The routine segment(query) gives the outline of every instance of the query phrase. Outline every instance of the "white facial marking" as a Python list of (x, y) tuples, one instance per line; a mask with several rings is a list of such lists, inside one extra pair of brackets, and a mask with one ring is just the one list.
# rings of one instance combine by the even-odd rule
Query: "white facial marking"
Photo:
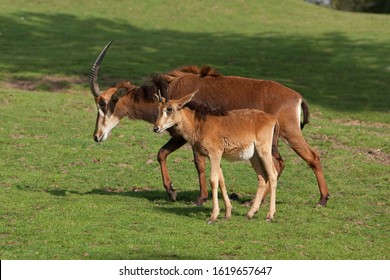
[(105, 141), (108, 137), (110, 135), (110, 131), (120, 122), (120, 119), (112, 115), (109, 117), (103, 115), (103, 117), (101, 117), (100, 111), (99, 113), (99, 120), (97, 125), (98, 125), (96, 134), (99, 138), (99, 141), (97, 142)]
[(155, 132), (160, 133), (171, 127), (175, 124), (172, 120), (172, 117), (173, 115), (171, 111), (168, 115), (167, 108), (163, 108), (162, 111), (162, 115), (161, 113), (156, 123), (158, 126), (159, 130)]
[(103, 126), (102, 130), (105, 137), (107, 138), (108, 135), (111, 130), (119, 123), (120, 119), (112, 115), (109, 117), (105, 117), (104, 125)]

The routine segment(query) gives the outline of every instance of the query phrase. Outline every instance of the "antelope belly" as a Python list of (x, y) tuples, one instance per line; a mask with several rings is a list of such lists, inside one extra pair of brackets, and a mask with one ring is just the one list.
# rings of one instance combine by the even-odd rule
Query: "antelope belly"
[(253, 157), (255, 151), (254, 144), (253, 144), (241, 149), (234, 149), (230, 151), (228, 151), (223, 154), (223, 158), (230, 161), (244, 161), (248, 160)]

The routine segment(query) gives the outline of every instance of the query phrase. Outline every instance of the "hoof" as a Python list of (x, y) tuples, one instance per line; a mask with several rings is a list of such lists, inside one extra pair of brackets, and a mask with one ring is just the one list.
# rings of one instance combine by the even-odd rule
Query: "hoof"
[(207, 224), (211, 225), (212, 224), (216, 222), (216, 220), (210, 219), (207, 221)]
[(268, 217), (266, 219), (267, 222), (273, 222), (273, 219)]
[(253, 218), (253, 215), (246, 214), (245, 217), (245, 218), (249, 220)]
[(272, 222), (273, 220), (274, 215), (275, 213), (271, 215), (272, 214), (268, 213), (266, 219), (267, 222)]
[(256, 215), (258, 212), (258, 210), (255, 210), (255, 211), (252, 209), (251, 209), (247, 212), (246, 217), (248, 219), (252, 219), (254, 215)]
[(198, 197), (195, 203), (193, 203), (197, 206), (202, 206), (204, 202), (205, 203), (207, 200), (207, 198), (204, 198)]
[(326, 207), (327, 202), (330, 196), (329, 195), (326, 197), (321, 197), (320, 200), (316, 205), (316, 207)]
[(169, 200), (173, 202), (176, 202), (177, 193), (178, 192), (174, 191), (168, 194), (169, 196)]

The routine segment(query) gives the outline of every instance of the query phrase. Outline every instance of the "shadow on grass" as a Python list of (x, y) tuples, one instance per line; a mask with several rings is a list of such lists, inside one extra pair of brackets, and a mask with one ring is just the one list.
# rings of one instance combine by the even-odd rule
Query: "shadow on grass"
[[(169, 201), (167, 193), (163, 190), (159, 190), (148, 188), (135, 188), (128, 190), (107, 188), (105, 189), (94, 189), (84, 192), (75, 190), (63, 189), (45, 189), (37, 187), (17, 185), (16, 188), (22, 191), (44, 192), (54, 196), (64, 197), (70, 194), (82, 196), (89, 195), (115, 196), (128, 197), (139, 199), (144, 199), (154, 203), (154, 207), (159, 211), (183, 216), (193, 216), (202, 213), (206, 216), (210, 214), (211, 204), (211, 198), (202, 205), (204, 206), (197, 206), (195, 203), (197, 197), (199, 193), (197, 190), (191, 191), (178, 191), (177, 202)], [(253, 196), (233, 194), (231, 198), (244, 206), (251, 201), (252, 197)]]
[(172, 207), (166, 208), (167, 205), (175, 205), (175, 202), (169, 201), (167, 193), (163, 190), (158, 190), (150, 188), (131, 188), (127, 190), (106, 188), (104, 189), (94, 189), (84, 192), (76, 190), (64, 189), (47, 189), (36, 187), (19, 185), (15, 187), (21, 191), (44, 192), (54, 196), (64, 197), (70, 194), (82, 196), (89, 195), (116, 196), (127, 197), (147, 200), (153, 203), (157, 209), (180, 215), (188, 216), (202, 212), (209, 212), (210, 210), (194, 204), (199, 193), (197, 190), (191, 191), (179, 191), (177, 199), (177, 203), (180, 203), (181, 207)]
[(101, 68), (101, 84), (106, 86), (122, 79), (134, 80), (140, 83), (142, 78), (153, 72), (164, 72), (182, 65), (195, 64), (199, 65), (208, 64), (214, 66), (226, 75), (236, 75), (276, 80), (297, 90), (311, 103), (342, 111), (369, 111), (388, 112), (390, 86), (388, 82), (389, 66), (385, 58), (390, 52), (390, 44), (380, 44), (369, 40), (361, 41), (352, 40), (339, 31), (314, 37), (304, 36), (289, 36), (277, 33), (262, 33), (252, 36), (223, 33), (195, 33), (166, 30), (151, 30), (141, 29), (121, 20), (112, 21), (102, 18), (92, 18), (82, 19), (72, 15), (59, 13), (55, 14), (31, 13), (25, 12), (0, 17), (1, 34), (0, 41), (0, 50), (2, 54), (0, 77), (10, 75), (13, 80), (22, 79), (32, 73), (43, 76), (58, 75), (82, 77), (87, 85), (87, 76), (92, 64), (100, 50), (108, 41), (113, 39), (114, 43)]

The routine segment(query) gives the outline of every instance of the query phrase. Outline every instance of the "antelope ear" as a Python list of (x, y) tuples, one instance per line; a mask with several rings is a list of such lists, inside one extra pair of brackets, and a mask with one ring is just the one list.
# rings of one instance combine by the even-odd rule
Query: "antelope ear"
[(119, 87), (112, 96), (108, 104), (108, 117), (110, 117), (115, 108), (117, 103), (120, 99), (121, 98), (128, 94), (129, 92), (127, 88)]
[(118, 88), (111, 98), (111, 102), (117, 103), (121, 97), (125, 96), (128, 92), (128, 89), (126, 88)]
[(199, 90), (197, 90), (185, 96), (179, 100), (178, 101), (178, 110), (179, 110), (188, 103), (190, 102), (195, 95)]

